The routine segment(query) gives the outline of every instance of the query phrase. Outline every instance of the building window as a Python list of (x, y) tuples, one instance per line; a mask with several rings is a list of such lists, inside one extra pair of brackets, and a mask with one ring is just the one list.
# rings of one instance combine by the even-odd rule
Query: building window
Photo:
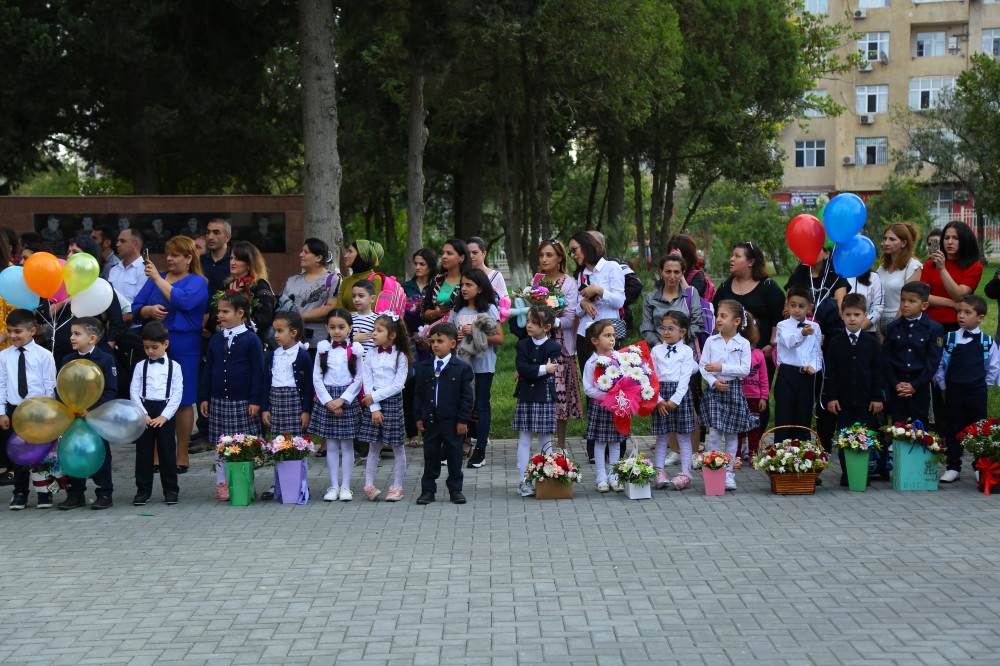
[(869, 86), (857, 86), (856, 91), (856, 114), (886, 113), (888, 101), (888, 85), (873, 85)]
[(941, 92), (954, 85), (954, 77), (932, 76), (930, 77), (915, 77), (910, 79), (909, 104), (910, 108), (916, 110), (925, 110), (935, 108)]
[(803, 116), (809, 118), (825, 117), (827, 115), (820, 109), (809, 108), (809, 104), (815, 103), (817, 99), (821, 99), (826, 97), (826, 90), (810, 90), (804, 97), (803, 103), (804, 105)]
[(889, 32), (869, 32), (862, 36), (858, 41), (858, 48), (868, 61), (887, 60), (889, 51)]
[(883, 165), (887, 164), (888, 158), (888, 143), (886, 137), (878, 137), (874, 138), (856, 138), (856, 153), (855, 160), (857, 165)]
[(889, 6), (889, 0), (859, 0), (859, 4), (858, 7), (863, 9), (872, 8), (880, 8)]
[(988, 55), (996, 57), (1000, 56), (1000, 28), (995, 28), (991, 29), (983, 29), (982, 48), (982, 53)]
[(803, 10), (814, 15), (825, 15), (829, 13), (828, 8), (828, 0), (805, 0)]
[(953, 208), (953, 190), (942, 190), (937, 192), (936, 197), (932, 200), (930, 214), (941, 224), (946, 223), (951, 220), (951, 216)]
[(825, 140), (811, 140), (807, 141), (795, 141), (795, 167), (825, 167)]
[(942, 56), (946, 54), (946, 34), (943, 30), (939, 32), (918, 32), (916, 35), (916, 57), (921, 57)]

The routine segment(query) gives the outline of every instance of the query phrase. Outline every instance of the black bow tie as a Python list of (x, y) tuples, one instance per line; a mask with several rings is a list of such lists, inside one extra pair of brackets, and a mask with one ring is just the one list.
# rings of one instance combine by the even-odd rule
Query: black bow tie
[(88, 358), (91, 356), (91, 352), (84, 353), (80, 352), (82, 353), (79, 353), (80, 358)]
[(158, 359), (149, 359), (149, 363), (152, 364), (165, 364), (165, 357), (162, 357)]
[(978, 338), (980, 334), (976, 333), (973, 333), (967, 330), (966, 330), (964, 331), (963, 332), (963, 339), (969, 339)]
[(667, 349), (667, 353), (666, 355), (668, 359), (673, 353), (677, 352), (676, 345), (668, 345)]
[(806, 326), (807, 324), (807, 322), (801, 322), (797, 324), (797, 328), (802, 328)]

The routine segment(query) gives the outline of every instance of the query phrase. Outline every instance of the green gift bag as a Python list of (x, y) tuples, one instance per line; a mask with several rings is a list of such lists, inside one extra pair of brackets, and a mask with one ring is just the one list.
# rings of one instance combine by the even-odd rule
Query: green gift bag
[(843, 449), (845, 465), (850, 491), (858, 491), (863, 492), (866, 490), (869, 467), (870, 453), (867, 449), (863, 451), (850, 449)]
[(252, 504), (256, 497), (253, 485), (254, 479), (254, 462), (238, 462), (234, 463), (226, 462), (226, 469), (227, 479), (230, 495), (230, 505), (235, 506), (246, 506)]

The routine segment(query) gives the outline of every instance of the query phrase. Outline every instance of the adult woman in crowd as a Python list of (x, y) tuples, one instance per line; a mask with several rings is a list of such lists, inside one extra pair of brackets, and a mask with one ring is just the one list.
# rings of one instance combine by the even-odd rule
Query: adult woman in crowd
[(907, 222), (890, 224), (883, 234), (882, 249), (883, 253), (877, 272), (883, 290), (884, 300), (883, 314), (880, 327), (883, 332), (890, 322), (899, 316), (900, 293), (903, 283), (920, 280), (922, 271), (921, 263), (913, 256), (919, 236), (919, 231), (915, 225)]
[[(759, 340), (757, 346), (764, 354), (767, 363), (769, 378), (773, 378), (774, 368), (772, 339), (775, 327), (781, 321), (785, 298), (784, 291), (769, 275), (764, 266), (765, 259), (759, 246), (750, 242), (740, 242), (735, 245), (730, 258), (730, 277), (719, 286), (713, 300), (716, 312), (721, 301), (729, 299), (736, 300), (756, 318), (759, 331)], [(770, 413), (768, 405), (760, 414), (760, 427), (762, 432), (766, 431)]]
[(865, 297), (867, 305), (867, 317), (862, 323), (862, 330), (877, 335), (880, 330), (881, 322), (885, 311), (883, 286), (877, 272), (870, 269), (861, 275), (851, 278), (846, 278), (850, 293), (856, 293)]
[[(7, 334), (6, 317), (14, 308), (0, 297), (0, 351), (10, 346)], [(11, 485), (13, 481), (12, 465), (5, 447), (0, 447), (0, 485)], [(11, 245), (7, 242), (0, 242), (0, 270), (12, 264), (11, 259)]]
[(246, 295), (251, 305), (249, 318), (257, 335), (266, 349), (269, 344), (268, 333), (274, 319), (275, 297), (268, 280), (268, 272), (263, 256), (256, 246), (247, 241), (238, 241), (231, 244), (230, 276), (225, 279), (222, 290), (211, 296), (211, 305), (206, 326), (208, 330), (218, 332), (219, 326), (216, 320), (218, 298), (226, 291), (239, 291)]
[(452, 238), (443, 244), (440, 259), (441, 271), (430, 283), (425, 291), (425, 297), (421, 307), (421, 315), (425, 323), (434, 322), (440, 319), (450, 311), (454, 302), (453, 298), (457, 298), (462, 275), (472, 268), (468, 248), (464, 241)]
[(668, 255), (673, 254), (679, 254), (683, 260), (683, 274), (686, 285), (694, 288), (701, 297), (711, 301), (714, 296), (715, 289), (708, 277), (698, 266), (698, 257), (696, 245), (692, 237), (685, 234), (676, 234), (669, 239), (666, 250)]
[(502, 273), (498, 270), (489, 268), (485, 263), (486, 253), (486, 244), (484, 240), (476, 235), (468, 239), (466, 243), (468, 248), (471, 268), (477, 268), (484, 271), (495, 291), (498, 301), (501, 297), (508, 296), (508, 290)]
[[(423, 323), (420, 313), (420, 308), (433, 276), (437, 274), (437, 256), (432, 248), (421, 248), (413, 254), (414, 277), (402, 284), (407, 301), (404, 319), (411, 336), (411, 347), (414, 352), (416, 361), (421, 361), (430, 357), (431, 353), (428, 343), (414, 334)], [(404, 386), (403, 398), (404, 410), (404, 423), (408, 446), (415, 447), (420, 445), (414, 414), (415, 373), (411, 372)]]
[(189, 467), (188, 450), (194, 419), (193, 407), (197, 397), (202, 326), (209, 299), (207, 280), (203, 275), (194, 240), (185, 236), (174, 236), (165, 245), (167, 272), (160, 274), (152, 262), (147, 263), (145, 269), (147, 280), (133, 302), (133, 318), (143, 323), (152, 320), (160, 321), (169, 329), (169, 357), (181, 365), (183, 381), (182, 405), (176, 413), (177, 455), (178, 473), (185, 473)]
[(334, 259), (325, 241), (315, 238), (309, 238), (305, 240), (299, 255), (301, 273), (289, 277), (285, 284), (282, 295), (288, 297), (299, 309), (306, 327), (304, 334), (306, 340), (309, 344), (309, 352), (314, 357), (317, 343), (326, 338), (325, 325), (329, 312), (336, 307), (342, 278), (339, 273), (330, 271), (328, 267)]
[(684, 280), (684, 260), (680, 254), (669, 254), (659, 259), (658, 268), (660, 277), (654, 290), (646, 294), (643, 305), (643, 315), (640, 333), (650, 349), (662, 343), (662, 338), (659, 332), (663, 316), (669, 312), (681, 312), (690, 319), (688, 344), (694, 348), (694, 340), (696, 335), (704, 331), (701, 301), (697, 294), (688, 293)]
[(564, 309), (557, 316), (559, 325), (555, 332), (555, 338), (562, 346), (562, 351), (555, 374), (557, 435), (558, 446), (565, 449), (566, 441), (567, 420), (583, 418), (582, 399), (579, 374), (573, 358), (577, 350), (576, 324), (579, 293), (576, 281), (567, 274), (567, 253), (562, 243), (556, 240), (542, 241), (538, 249), (539, 269), (545, 280), (558, 286), (566, 301)]
[(618, 312), (625, 302), (624, 284), (625, 280), (621, 267), (616, 263), (605, 258), (605, 247), (587, 232), (579, 232), (570, 237), (568, 244), (569, 255), (577, 265), (575, 274), (579, 287), (580, 300), (576, 310), (578, 321), (576, 329), (577, 337), (577, 358), (581, 373), (586, 362), (593, 353), (593, 347), (584, 332), (595, 320), (608, 319), (616, 322), (616, 337), (623, 337), (624, 324)]
[(356, 311), (353, 301), (352, 289), (354, 284), (361, 280), (369, 279), (375, 284), (376, 294), (382, 290), (382, 277), (374, 275), (384, 255), (384, 249), (380, 243), (363, 239), (356, 239), (350, 246), (344, 256), (344, 265), (352, 271), (350, 275), (342, 279), (337, 307), (345, 308), (352, 313)]
[(50, 247), (41, 243), (31, 243), (24, 246), (20, 255), (22, 266), (25, 260), (26, 261), (28, 257), (37, 252), (46, 252), (53, 253)]

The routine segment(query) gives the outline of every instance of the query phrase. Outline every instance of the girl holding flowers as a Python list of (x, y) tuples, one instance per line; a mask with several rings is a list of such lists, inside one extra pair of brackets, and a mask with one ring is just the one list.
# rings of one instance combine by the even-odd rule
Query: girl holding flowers
[(614, 379), (618, 376), (618, 368), (607, 365), (607, 372), (595, 380), (595, 373), (599, 363), (603, 364), (602, 359), (610, 359), (616, 342), (614, 322), (606, 319), (598, 319), (587, 328), (586, 335), (589, 342), (594, 348), (594, 352), (586, 362), (583, 372), (583, 385), (585, 395), (591, 399), (588, 404), (586, 439), (596, 442), (594, 450), (598, 492), (607, 493), (612, 486), (616, 492), (624, 492), (624, 487), (613, 473), (609, 483), (609, 477), (605, 465), (605, 453), (610, 456), (609, 464), (613, 467), (620, 457), (619, 442), (629, 434), (623, 435), (617, 430), (613, 413), (597, 402), (612, 388)]

